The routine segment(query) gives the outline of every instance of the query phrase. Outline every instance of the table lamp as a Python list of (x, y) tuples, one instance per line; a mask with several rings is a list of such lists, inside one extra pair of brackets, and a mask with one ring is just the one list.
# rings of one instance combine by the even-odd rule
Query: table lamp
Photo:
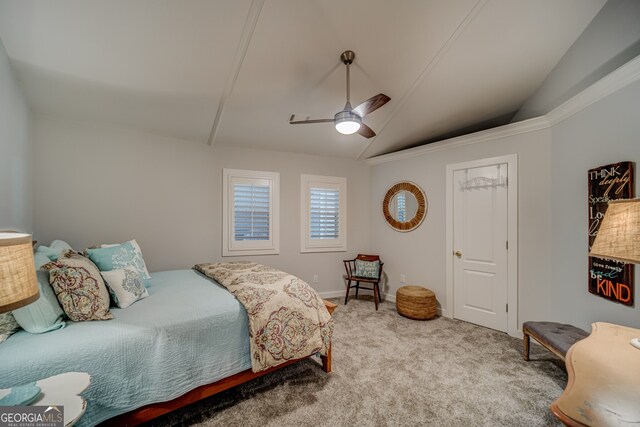
[[(590, 251), (589, 256), (610, 259), (629, 263), (640, 264), (640, 199), (621, 199), (608, 202), (608, 207)], [(633, 338), (630, 344), (639, 349), (640, 349), (640, 338)]]
[(39, 297), (39, 292), (34, 262), (32, 243), (32, 238), (30, 234), (0, 232), (0, 313), (11, 311), (36, 301)]

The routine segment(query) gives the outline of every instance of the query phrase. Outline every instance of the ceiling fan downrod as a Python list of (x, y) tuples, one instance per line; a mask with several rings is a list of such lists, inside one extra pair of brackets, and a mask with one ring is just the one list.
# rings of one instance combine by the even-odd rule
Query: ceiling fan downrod
[(341, 61), (346, 65), (346, 100), (345, 111), (351, 111), (352, 109), (350, 102), (350, 66), (355, 59), (355, 54), (352, 50), (347, 50), (342, 53), (340, 57)]

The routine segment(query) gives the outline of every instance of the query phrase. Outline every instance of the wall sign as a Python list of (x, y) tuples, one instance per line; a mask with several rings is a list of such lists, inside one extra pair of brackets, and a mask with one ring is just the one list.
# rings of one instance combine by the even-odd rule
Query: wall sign
[[(588, 171), (589, 192), (588, 196), (589, 218), (589, 250), (590, 250), (598, 231), (601, 221), (604, 216), (609, 200), (634, 198), (634, 166), (632, 162), (622, 162), (594, 168)], [(629, 306), (634, 306), (634, 265), (621, 262), (593, 257), (589, 257), (589, 282), (588, 286), (589, 292), (612, 301)]]

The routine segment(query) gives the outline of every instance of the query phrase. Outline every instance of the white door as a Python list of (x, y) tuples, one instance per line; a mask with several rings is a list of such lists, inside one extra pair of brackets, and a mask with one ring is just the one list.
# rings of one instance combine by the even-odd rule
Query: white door
[(453, 255), (453, 282), (454, 317), (469, 322), (497, 330), (506, 332), (508, 327), (507, 305), (508, 301), (508, 252), (507, 248), (508, 230), (508, 200), (507, 181), (508, 171), (506, 162), (487, 166), (454, 170), (453, 177)]

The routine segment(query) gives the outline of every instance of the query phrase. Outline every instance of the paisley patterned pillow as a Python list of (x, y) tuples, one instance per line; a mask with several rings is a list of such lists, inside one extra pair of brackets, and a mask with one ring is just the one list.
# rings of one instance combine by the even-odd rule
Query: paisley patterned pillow
[(12, 313), (8, 312), (9, 313), (4, 313), (0, 314), (0, 343), (1, 343), (10, 337), (13, 333), (17, 332), (20, 328), (19, 324), (16, 321)]
[(139, 299), (145, 298), (150, 295), (144, 285), (144, 281), (137, 269), (130, 267), (108, 271), (101, 273), (108, 287), (112, 297), (116, 304), (120, 308), (125, 308), (129, 306)]
[(90, 260), (72, 251), (66, 251), (59, 257), (57, 261), (46, 264), (43, 268), (49, 271), (49, 277), (50, 283), (66, 315), (73, 321), (103, 320), (112, 319), (113, 317), (109, 310), (109, 293), (97, 268)]

